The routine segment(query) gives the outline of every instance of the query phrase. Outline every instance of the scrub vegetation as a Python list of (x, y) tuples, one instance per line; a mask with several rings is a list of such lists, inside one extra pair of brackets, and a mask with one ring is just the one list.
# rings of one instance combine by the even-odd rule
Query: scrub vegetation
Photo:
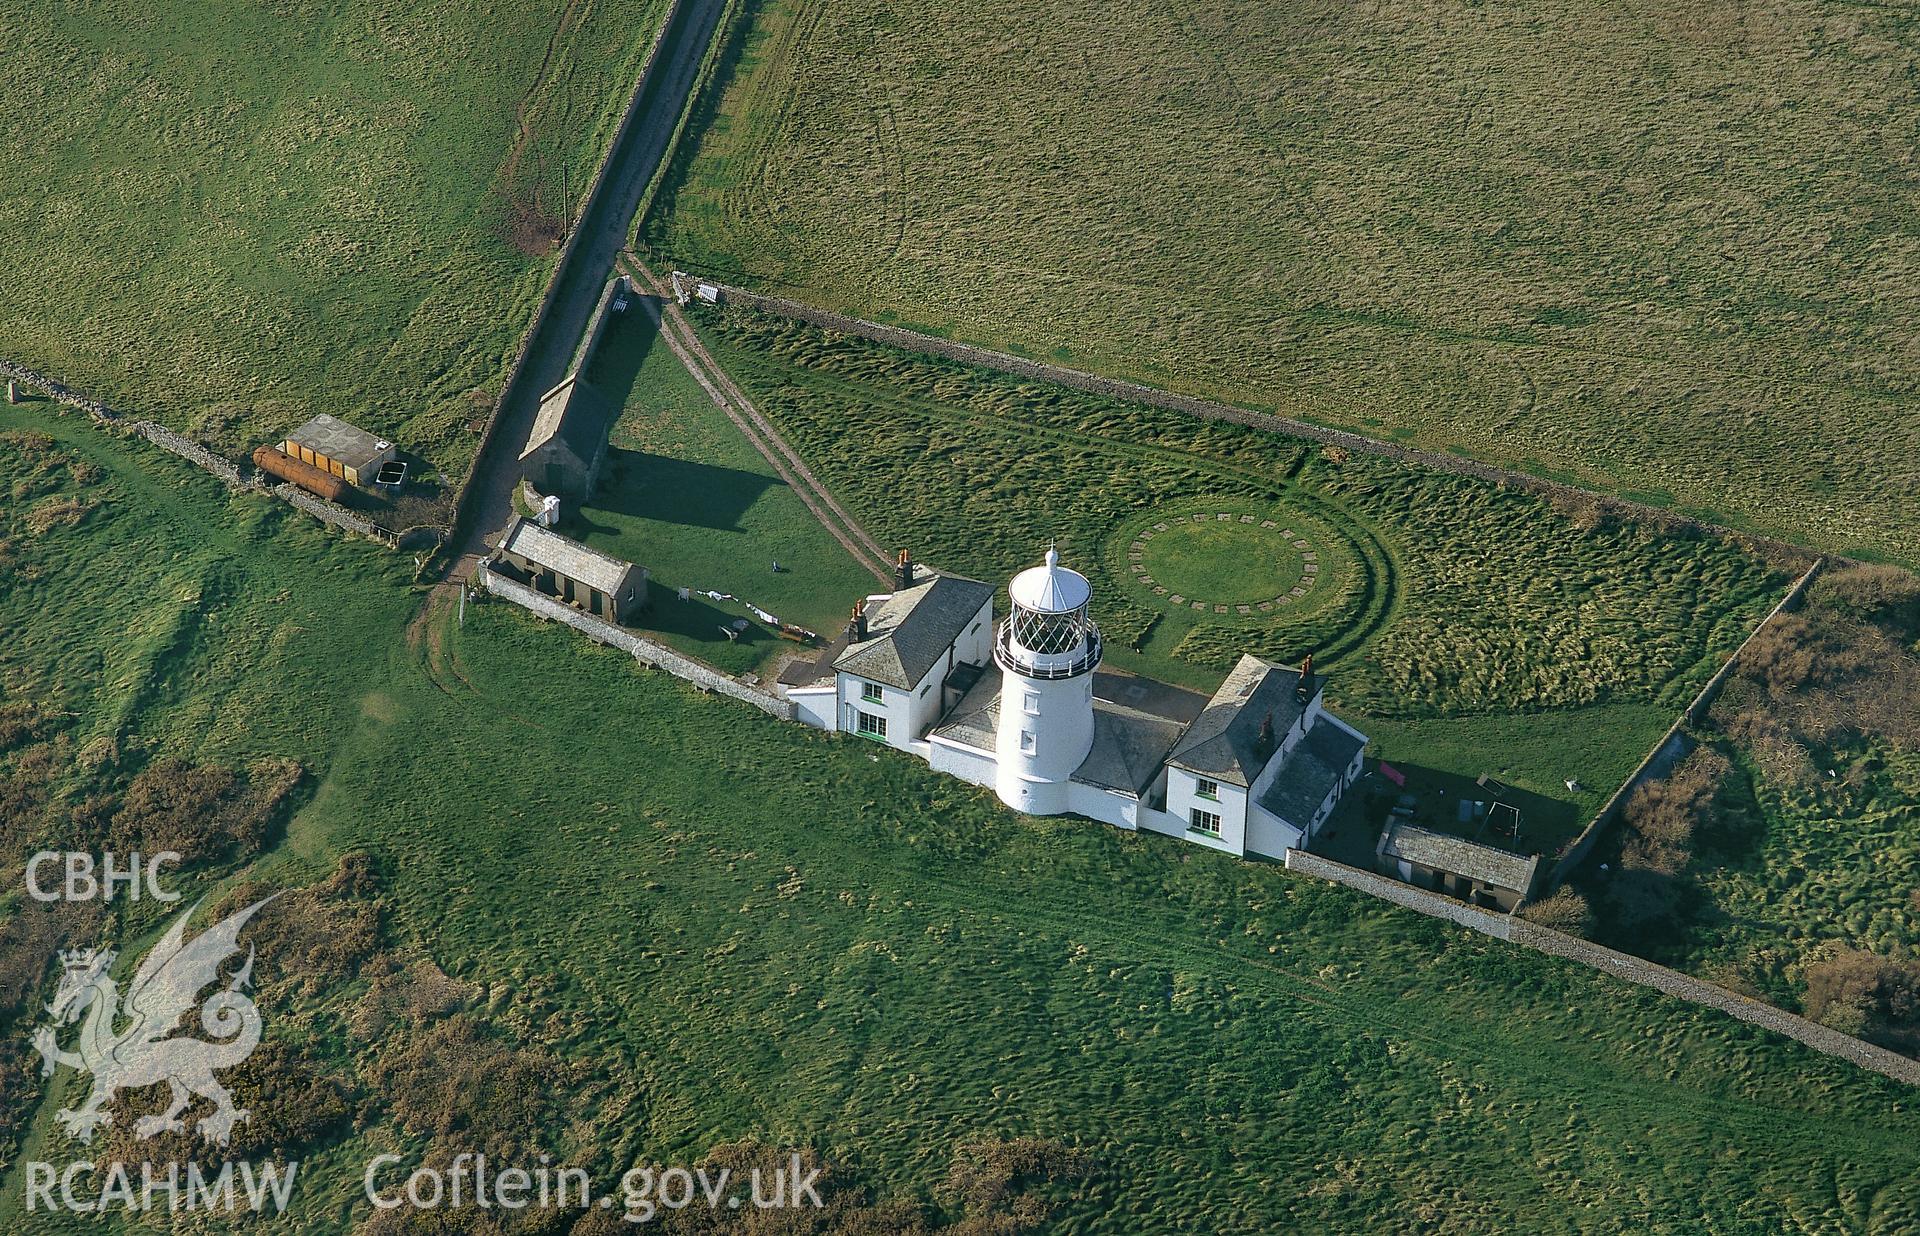
[(1582, 885), (1598, 916), (1599, 937), (1908, 1052), (1920, 1049), (1920, 719), (1920, 579), (1889, 567), (1845, 567), (1818, 579), (1802, 610), (1775, 623), (1758, 639), (1696, 739), (1702, 744), (1667, 780), (1651, 786), (1631, 810), (1615, 871), (1583, 873)]
[(665, 7), (661, 0), (235, 6), (191, 0), (159, 6), (114, 0), (55, 5), (10, 1), (0, 8), (9, 84), (0, 99), (0, 143), (12, 172), (0, 186), (0, 280), (10, 291), (0, 308), (5, 357), (240, 456), (323, 410), (390, 438), (454, 480), (465, 475), (510, 359), (552, 269), (551, 251), (610, 139)]
[[(1860, 1226), (1897, 1230), (1920, 1223), (1920, 1131), (1901, 1087), (1744, 1024), (1283, 871), (1077, 822), (1014, 818), (984, 793), (918, 766), (703, 695), (503, 604), (422, 601), (384, 551), (334, 538), (262, 497), (235, 498), (170, 456), (31, 409), (0, 412), (8, 474), (27, 478), (7, 517), (6, 785), (48, 795), (38, 818), (65, 843), (75, 797), (111, 794), (136, 807), (140, 772), (166, 757), (241, 771), (204, 783), (213, 803), (273, 790), (251, 771), (260, 758), (297, 762), (305, 776), (258, 842), (183, 871), (175, 887), (219, 912), (285, 887), (249, 932), (267, 1041), (228, 1081), (255, 1112), (236, 1143), (248, 1157), (298, 1156), (302, 1171), (285, 1231), (395, 1231), (359, 1197), (364, 1165), (389, 1149), (411, 1165), (483, 1148), (495, 1164), (544, 1152), (606, 1180), (633, 1163), (757, 1162), (794, 1148), (828, 1172), (838, 1231), (1126, 1232), (1173, 1229), (1201, 1214), (1220, 1233), (1369, 1225), (1431, 1230)], [(31, 959), (111, 934), (132, 964), (162, 920), (149, 901), (26, 936), (34, 911), (16, 899), (1, 907), (9, 962), (22, 977), (0, 1037), (17, 1054), (49, 978)], [(5, 1103), (23, 1154), (72, 1155), (51, 1114), (74, 1097), (71, 1073), (45, 1084), (14, 1056)], [(99, 1150), (138, 1163), (192, 1148), (127, 1136), (135, 1095)], [(442, 1214), (451, 1231), (496, 1232), (501, 1214)], [(33, 1216), (33, 1231), (98, 1231), (92, 1218)], [(122, 752), (89, 771), (77, 755), (105, 738)], [(583, 1234), (617, 1230), (592, 1213), (551, 1228)], [(64, 505), (88, 512), (29, 528), (30, 513)], [(9, 1180), (0, 1219), (19, 1227), (21, 1188)], [(31, 841), (9, 828), (9, 862)]]
[(1530, 470), (1826, 548), (1920, 561), (1920, 352), (1920, 225), (1912, 193), (1920, 135), (1919, 21), (1908, 7), (1772, 1), (1733, 9), (1630, 4), (1489, 4), (1474, 0), (1358, 9), (1340, 2), (1125, 3), (1073, 8), (1015, 0), (768, 0), (743, 7), (727, 67), (640, 238), (664, 261), (864, 317)]

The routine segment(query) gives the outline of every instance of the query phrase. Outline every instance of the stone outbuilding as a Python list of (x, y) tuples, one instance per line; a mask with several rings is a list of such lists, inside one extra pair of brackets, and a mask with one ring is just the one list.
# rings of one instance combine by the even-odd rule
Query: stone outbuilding
[(609, 402), (598, 389), (577, 373), (569, 376), (543, 395), (529, 439), (519, 459), (521, 475), (542, 494), (559, 494), (582, 501), (590, 496), (606, 454), (612, 416)]
[(1541, 857), (1525, 856), (1460, 837), (1423, 828), (1406, 821), (1395, 821), (1383, 832), (1376, 851), (1378, 871), (1403, 882), (1439, 892), (1485, 908), (1510, 911), (1534, 892)]
[(648, 574), (645, 568), (605, 555), (522, 517), (515, 517), (496, 540), (498, 552), (493, 569), (503, 568), (522, 583), (594, 615), (622, 624), (646, 604)]

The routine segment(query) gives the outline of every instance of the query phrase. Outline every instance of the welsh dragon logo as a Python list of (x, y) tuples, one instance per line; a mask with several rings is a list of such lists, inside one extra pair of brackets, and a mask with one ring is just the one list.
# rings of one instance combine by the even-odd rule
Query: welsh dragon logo
[[(134, 1126), (139, 1137), (185, 1129), (179, 1116), (197, 1094), (215, 1102), (216, 1111), (197, 1122), (198, 1133), (217, 1144), (227, 1145), (233, 1126), (249, 1117), (214, 1076), (243, 1062), (261, 1041), (261, 1018), (244, 989), (250, 986), (253, 952), (225, 986), (201, 1002), (200, 993), (219, 982), (222, 965), (239, 953), (238, 932), (271, 897), (249, 906), (187, 941), (185, 927), (198, 905), (181, 914), (141, 963), (127, 990), (124, 1007), (110, 971), (117, 954), (104, 948), (60, 952), (63, 973), (48, 1011), (53, 1023), (36, 1029), (33, 1045), (43, 1058), (42, 1074), (49, 1077), (62, 1065), (93, 1074), (93, 1089), (82, 1106), (57, 1112), (57, 1120), (82, 1143), (89, 1141), (95, 1128), (112, 1122), (105, 1106), (117, 1092), (167, 1083), (171, 1104), (164, 1113), (142, 1117)], [(61, 1030), (84, 1017), (75, 1052), (63, 1050), (56, 1041)], [(198, 1005), (200, 1026), (214, 1041), (175, 1034)]]

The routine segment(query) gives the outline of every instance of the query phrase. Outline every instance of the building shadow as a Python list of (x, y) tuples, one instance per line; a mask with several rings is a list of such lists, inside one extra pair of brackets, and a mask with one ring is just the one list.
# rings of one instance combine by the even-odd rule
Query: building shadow
[(1363, 846), (1370, 866), (1373, 846), (1390, 819), (1403, 819), (1429, 831), (1448, 834), (1516, 853), (1553, 855), (1586, 824), (1575, 804), (1486, 778), (1414, 764), (1390, 762), (1392, 768), (1407, 779), (1402, 787), (1374, 768), (1348, 793), (1355, 810), (1335, 820), (1336, 832), (1343, 834), (1344, 848), (1355, 854)]
[(592, 499), (574, 512), (570, 520), (594, 531), (615, 532), (614, 528), (594, 522), (595, 512), (650, 519), (666, 523), (739, 532), (742, 515), (757, 502), (765, 491), (783, 483), (758, 473), (609, 446)]

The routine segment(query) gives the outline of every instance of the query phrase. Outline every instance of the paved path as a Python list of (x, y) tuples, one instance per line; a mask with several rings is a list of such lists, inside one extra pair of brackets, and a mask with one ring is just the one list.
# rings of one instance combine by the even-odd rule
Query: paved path
[(659, 59), (640, 88), (639, 111), (608, 156), (601, 192), (581, 219), (573, 251), (556, 274), (561, 284), (534, 328), (533, 341), (520, 368), (512, 378), (499, 417), (477, 461), (460, 520), (459, 542), (453, 573), (462, 579), (485, 548), (485, 538), (505, 525), (512, 513), (511, 497), (518, 480), (518, 456), (528, 438), (541, 395), (563, 379), (618, 254), (624, 249), (641, 197), (655, 173), (683, 111), (723, 9), (725, 0), (682, 0), (672, 26), (665, 33)]

